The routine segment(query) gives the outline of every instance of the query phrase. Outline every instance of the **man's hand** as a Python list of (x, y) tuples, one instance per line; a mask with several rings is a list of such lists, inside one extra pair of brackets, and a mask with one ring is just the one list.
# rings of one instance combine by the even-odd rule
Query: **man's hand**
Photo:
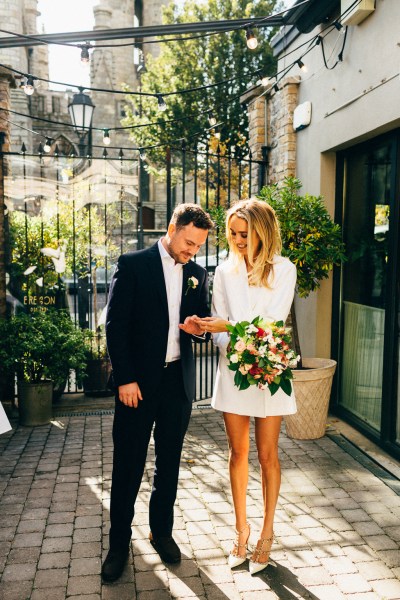
[(136, 382), (133, 382), (128, 384), (122, 385), (118, 387), (119, 399), (121, 402), (127, 406), (137, 408), (138, 404), (138, 401), (143, 399), (139, 386)]
[(179, 328), (191, 335), (200, 336), (202, 336), (204, 332), (196, 321), (196, 319), (200, 319), (195, 315), (191, 315), (193, 316), (186, 317), (186, 318), (183, 324), (179, 324)]

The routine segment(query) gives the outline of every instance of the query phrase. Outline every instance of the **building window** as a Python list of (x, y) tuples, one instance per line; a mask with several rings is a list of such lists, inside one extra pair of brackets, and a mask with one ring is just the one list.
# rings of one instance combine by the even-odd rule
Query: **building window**
[(36, 100), (37, 104), (37, 112), (40, 113), (44, 113), (45, 111), (45, 97), (42, 95), (38, 95)]
[(125, 103), (120, 101), (118, 102), (117, 103), (117, 114), (119, 119), (125, 118), (126, 116)]
[(61, 111), (61, 105), (60, 98), (55, 96), (52, 96), (52, 112), (55, 113), (60, 113)]

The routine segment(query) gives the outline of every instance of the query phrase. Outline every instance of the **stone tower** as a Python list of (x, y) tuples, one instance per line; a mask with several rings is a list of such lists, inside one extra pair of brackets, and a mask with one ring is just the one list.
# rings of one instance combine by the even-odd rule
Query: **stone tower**
[[(98, 47), (92, 51), (91, 64), (91, 87), (121, 90), (124, 84), (136, 91), (140, 86), (139, 76), (137, 70), (140, 52), (132, 46), (121, 46), (122, 43), (129, 43), (132, 39), (98, 42)], [(93, 29), (98, 30), (157, 25), (162, 23), (162, 6), (169, 3), (165, 0), (99, 0), (99, 4), (94, 7), (95, 24)], [(121, 94), (106, 94), (94, 91), (91, 95), (96, 107), (94, 114), (94, 127), (118, 127), (124, 115), (125, 96)], [(111, 146), (128, 146), (132, 145), (127, 132), (111, 132)], [(159, 55), (159, 44), (150, 44), (145, 46), (144, 55), (149, 52), (154, 55)], [(102, 132), (94, 132), (93, 139), (93, 144), (102, 144)], [(108, 48), (101, 48), (101, 44), (107, 44)]]

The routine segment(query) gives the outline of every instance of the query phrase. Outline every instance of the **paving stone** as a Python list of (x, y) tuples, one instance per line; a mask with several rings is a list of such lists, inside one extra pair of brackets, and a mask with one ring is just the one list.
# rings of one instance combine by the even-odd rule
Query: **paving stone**
[[(307, 587), (308, 591), (317, 599), (324, 600), (345, 600), (345, 597), (336, 585), (320, 585), (314, 586), (312, 585)], [(351, 600), (355, 597), (352, 595)]]
[[(139, 592), (137, 596), (137, 600), (170, 600), (171, 596), (168, 590), (156, 590), (152, 591), (145, 591)], [(120, 596), (112, 596), (117, 600), (125, 600), (125, 597), (121, 598)], [(126, 596), (126, 600), (132, 600), (132, 590), (130, 592), (131, 595)], [(107, 596), (103, 596), (103, 600), (111, 600), (111, 597)]]
[(34, 583), (34, 588), (46, 588), (61, 587), (67, 585), (68, 575), (68, 569), (64, 568), (55, 568), (53, 569), (37, 570), (36, 577)]
[[(42, 588), (33, 590), (30, 600), (65, 600), (66, 596), (66, 587), (53, 587), (49, 589), (44, 589)], [(85, 596), (85, 600), (89, 600), (87, 596)]]
[(184, 578), (174, 578), (169, 580), (169, 585), (171, 594), (173, 598), (181, 598), (192, 597), (196, 598), (204, 594), (204, 588), (201, 579), (198, 577), (186, 577)]
[(26, 547), (24, 548), (33, 547), (37, 547), (42, 545), (43, 533), (41, 532), (34, 533), (26, 533), (16, 534), (13, 541), (13, 548), (19, 548)]
[(64, 537), (60, 538), (48, 538), (44, 539), (41, 549), (42, 553), (55, 552), (70, 552), (72, 545), (72, 539), (68, 537)]
[(23, 569), (20, 564), (15, 564), (7, 565), (4, 570), (2, 576), (1, 580), (5, 582), (10, 582), (23, 581), (28, 580), (33, 581), (35, 577), (36, 571), (36, 563), (27, 563), (29, 564), (24, 564)]
[(398, 600), (400, 597), (400, 581), (397, 579), (386, 579), (384, 580), (369, 581), (373, 589), (373, 590), (386, 600)]
[(310, 585), (325, 584), (332, 584), (333, 580), (331, 576), (327, 570), (322, 566), (317, 566), (313, 567), (296, 568), (296, 576), (302, 584), (306, 586)]
[(3, 600), (16, 600), (29, 599), (31, 595), (32, 587), (32, 581), (15, 581), (5, 582), (1, 581), (0, 584), (0, 597)]
[(372, 588), (369, 582), (360, 575), (358, 574), (343, 574), (334, 576), (334, 580), (337, 585), (342, 592), (348, 594), (359, 592), (363, 592), (372, 591)]
[(155, 590), (166, 589), (168, 585), (168, 580), (167, 575), (165, 571), (158, 570), (154, 572), (143, 572), (137, 573), (135, 578), (136, 588), (138, 592), (146, 590)]
[(69, 552), (58, 552), (54, 553), (50, 553), (42, 554), (39, 561), (38, 565), (38, 569), (68, 568), (71, 561), (71, 557)]
[(396, 550), (381, 550), (377, 551), (377, 554), (379, 558), (385, 562), (385, 564), (391, 568), (398, 567), (400, 566), (400, 550), (398, 549)]
[(86, 576), (71, 576), (68, 578), (67, 593), (68, 596), (75, 596), (80, 595), (84, 596), (90, 593), (93, 594), (99, 594), (101, 591), (101, 580), (100, 576), (92, 575), (88, 575)]

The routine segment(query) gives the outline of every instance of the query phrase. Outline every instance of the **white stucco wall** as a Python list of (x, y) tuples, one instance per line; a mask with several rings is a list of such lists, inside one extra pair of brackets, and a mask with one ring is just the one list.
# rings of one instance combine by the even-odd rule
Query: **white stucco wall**
[[(347, 38), (342, 61), (333, 71), (325, 68), (320, 47), (313, 48), (302, 60), (309, 67), (306, 74), (301, 73), (297, 65), (288, 74), (301, 76), (299, 91), (299, 104), (307, 100), (312, 102), (312, 117), (310, 125), (297, 133), (296, 175), (303, 182), (303, 192), (324, 196), (328, 209), (333, 216), (335, 196), (335, 152), (400, 126), (400, 49), (399, 42), (400, 0), (376, 0), (376, 11), (357, 26), (348, 27)], [(306, 300), (297, 300), (298, 319), (304, 356), (329, 356), (331, 319), (331, 282), (324, 282), (319, 293), (313, 294)], [(323, 40), (329, 65), (335, 64), (344, 36), (335, 30)], [(307, 40), (311, 40), (317, 34), (325, 35), (321, 28), (316, 28), (311, 33), (300, 35), (284, 53), (286, 54)], [(278, 71), (302, 56), (307, 46), (279, 61)]]

